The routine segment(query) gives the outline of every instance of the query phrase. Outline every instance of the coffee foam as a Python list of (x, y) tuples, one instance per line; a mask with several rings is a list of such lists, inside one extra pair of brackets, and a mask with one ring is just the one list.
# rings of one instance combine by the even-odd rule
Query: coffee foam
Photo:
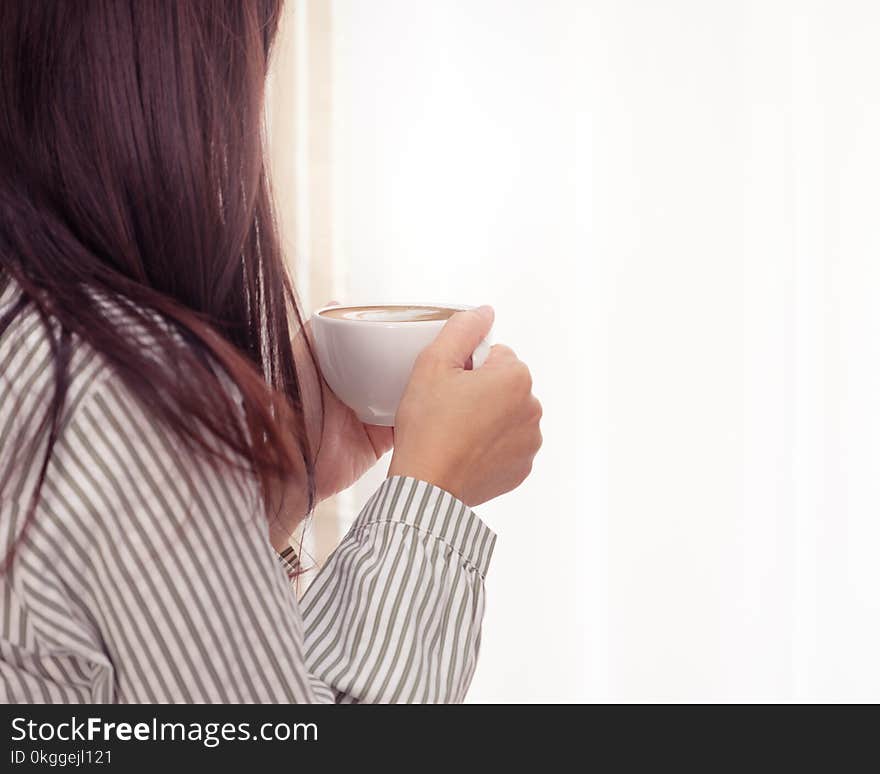
[(322, 314), (340, 319), (376, 322), (411, 322), (447, 319), (455, 311), (441, 308), (417, 306), (404, 306), (396, 307), (390, 306), (388, 307), (358, 307), (327, 310)]

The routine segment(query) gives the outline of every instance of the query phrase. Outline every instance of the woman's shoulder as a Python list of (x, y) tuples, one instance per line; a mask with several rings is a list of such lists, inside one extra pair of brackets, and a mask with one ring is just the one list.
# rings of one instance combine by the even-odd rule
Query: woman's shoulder
[[(34, 303), (21, 302), (22, 294), (13, 280), (7, 280), (5, 285), (0, 281), (0, 455), (3, 450), (3, 426), (5, 421), (33, 419), (40, 407), (48, 406), (62, 385), (64, 396), (61, 424), (64, 425), (80, 412), (80, 407), (110, 394), (126, 397), (129, 391), (105, 355), (76, 333), (63, 330), (55, 319), (41, 315)], [(96, 290), (89, 290), (89, 295), (97, 310), (102, 325), (118, 330), (126, 329), (129, 340), (138, 342), (159, 367), (163, 367), (164, 350), (151, 331), (142, 322), (147, 319), (171, 335), (177, 336), (158, 314), (141, 310), (137, 315), (126, 301), (112, 299)]]
[[(94, 513), (106, 513), (137, 498), (168, 498), (168, 492), (185, 487), (189, 492), (211, 488), (207, 495), (236, 501), (239, 508), (251, 512), (257, 494), (253, 482), (245, 476), (227, 475), (218, 480), (219, 473), (201, 459), (151, 413), (99, 351), (75, 335), (66, 336), (69, 357), (64, 376), (65, 389), (51, 457), (45, 474), (48, 485), (41, 490), (44, 501), (51, 504), (59, 496), (64, 504), (88, 502), (87, 492), (92, 491), (92, 503), (103, 503), (105, 507), (87, 509)], [(0, 483), (12, 487), (3, 492), (0, 500), (17, 501), (34, 489), (44, 457), (47, 429), (45, 418), (56, 396), (59, 331), (30, 307), (24, 307), (0, 334)], [(123, 321), (124, 309), (107, 309), (111, 320)], [(0, 320), (11, 307), (0, 293)]]
[[(158, 428), (102, 353), (76, 334), (63, 332), (55, 320), (43, 317), (33, 304), (20, 304), (14, 285), (9, 284), (0, 293), (0, 472), (5, 470), (8, 476), (10, 462), (16, 471), (15, 478), (30, 478), (39, 463), (45, 443), (54, 402), (58, 400), (59, 412), (54, 432), (59, 449), (69, 442), (72, 432), (93, 439), (111, 432), (124, 435), (133, 443), (142, 443), (157, 435)], [(107, 325), (126, 325), (125, 310), (120, 305), (98, 300), (105, 308)]]
[[(94, 404), (95, 398), (112, 386), (114, 377), (107, 363), (90, 345), (74, 336), (61, 338), (57, 324), (42, 317), (33, 305), (18, 303), (19, 296), (10, 292), (8, 288), (0, 295), (0, 507), (3, 514), (29, 500), (43, 477), (53, 484), (58, 468), (57, 463), (63, 456), (73, 430), (94, 437), (97, 418), (89, 407)], [(55, 436), (50, 465), (44, 472), (49, 435)], [(59, 408), (56, 422), (52, 422), (56, 401)]]
[[(63, 336), (54, 320), (43, 318), (33, 304), (19, 304), (20, 295), (10, 281), (0, 293), (0, 455), (7, 451), (13, 423), (20, 428), (29, 422), (36, 421), (50, 404), (59, 386), (64, 386), (64, 415), (69, 415), (80, 401), (113, 375), (106, 362), (91, 346), (74, 335)], [(63, 361), (63, 375), (56, 369)]]

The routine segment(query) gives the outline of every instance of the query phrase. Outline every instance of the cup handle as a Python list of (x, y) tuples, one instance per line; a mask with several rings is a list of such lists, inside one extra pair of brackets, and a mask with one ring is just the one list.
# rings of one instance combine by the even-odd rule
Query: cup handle
[(477, 369), (483, 365), (487, 358), (490, 350), (490, 345), (488, 338), (481, 341), (477, 346), (472, 355), (472, 365), (473, 369)]

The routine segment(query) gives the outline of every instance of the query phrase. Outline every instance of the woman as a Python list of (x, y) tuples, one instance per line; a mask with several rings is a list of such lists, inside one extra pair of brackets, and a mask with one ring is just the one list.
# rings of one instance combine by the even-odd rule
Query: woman
[[(479, 371), (464, 370), (467, 357), (492, 324), (491, 308), (456, 314), (416, 365), (392, 431), (363, 425), (322, 385), (278, 247), (261, 144), (264, 82), (279, 2), (199, 3), (152, 0), (94, 0), (76, 3), (11, 0), (0, 4), (0, 537), (5, 558), (0, 586), (0, 666), (5, 702), (377, 702), (462, 700), (475, 668), (484, 600), (483, 583), (495, 537), (470, 508), (513, 488), (525, 478), (540, 444), (540, 405), (532, 395), (528, 369), (505, 347), (496, 345)], [(290, 535), (318, 501), (350, 485), (395, 444), (388, 477), (298, 603)]]

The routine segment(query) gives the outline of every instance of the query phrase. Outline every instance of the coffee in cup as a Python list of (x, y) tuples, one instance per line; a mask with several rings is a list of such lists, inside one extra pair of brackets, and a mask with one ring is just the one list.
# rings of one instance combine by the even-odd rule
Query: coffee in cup
[(436, 320), (446, 320), (458, 310), (445, 307), (404, 305), (332, 307), (319, 313), (325, 316), (340, 319), (385, 323), (390, 322), (416, 322)]

